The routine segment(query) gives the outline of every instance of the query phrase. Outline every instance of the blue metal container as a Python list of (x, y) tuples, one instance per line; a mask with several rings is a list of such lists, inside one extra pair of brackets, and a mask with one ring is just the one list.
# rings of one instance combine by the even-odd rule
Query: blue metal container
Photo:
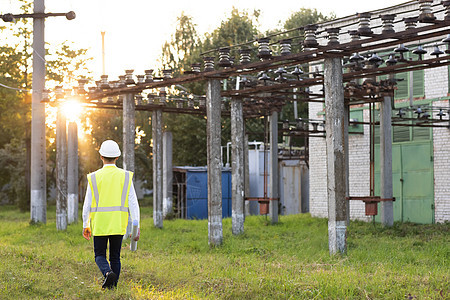
[[(191, 219), (206, 219), (208, 216), (208, 205), (207, 196), (208, 192), (207, 181), (207, 171), (206, 167), (181, 167), (186, 170), (186, 218)], [(222, 169), (222, 218), (231, 217), (231, 171), (228, 169)]]

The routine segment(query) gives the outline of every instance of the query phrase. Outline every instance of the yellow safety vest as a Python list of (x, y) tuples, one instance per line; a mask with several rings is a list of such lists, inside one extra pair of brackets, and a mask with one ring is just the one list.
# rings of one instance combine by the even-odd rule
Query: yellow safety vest
[(87, 175), (88, 182), (93, 196), (90, 213), (90, 224), (93, 236), (118, 235), (125, 235), (128, 222), (128, 200), (129, 192), (132, 182), (133, 173), (116, 167), (112, 165), (110, 166), (105, 166), (101, 169), (93, 173)]

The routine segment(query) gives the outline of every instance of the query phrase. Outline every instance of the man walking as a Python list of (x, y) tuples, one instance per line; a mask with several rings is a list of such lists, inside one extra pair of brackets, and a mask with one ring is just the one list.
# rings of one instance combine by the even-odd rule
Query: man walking
[[(139, 223), (140, 217), (139, 207), (135, 191), (132, 180), (133, 173), (119, 168), (115, 164), (121, 153), (118, 144), (112, 140), (107, 140), (102, 143), (99, 151), (101, 160), (103, 161), (103, 167), (95, 172), (87, 175), (88, 183), (83, 209), (83, 237), (89, 241), (92, 234), (94, 242), (95, 261), (103, 275), (105, 279), (102, 285), (102, 289), (116, 287), (120, 274), (121, 266), (120, 257), (120, 253), (123, 236), (125, 235), (128, 222), (128, 210), (130, 213), (132, 220)], [(107, 242), (109, 241), (109, 264), (106, 258)], [(140, 229), (137, 234), (135, 241), (139, 240), (140, 234)]]

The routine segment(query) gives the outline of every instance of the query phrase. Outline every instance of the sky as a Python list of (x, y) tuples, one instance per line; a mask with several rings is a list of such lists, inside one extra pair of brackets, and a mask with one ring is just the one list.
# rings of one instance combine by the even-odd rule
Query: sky
[[(293, 13), (303, 8), (315, 8), (320, 12), (326, 15), (333, 13), (338, 17), (353, 15), (357, 13), (383, 8), (406, 2), (406, 0), (389, 0), (367, 1), (345, 0), (320, 0), (316, 1), (296, 0), (271, 1), (265, 0), (224, 0), (220, 1), (190, 0), (167, 0), (163, 1), (143, 0), (45, 0), (46, 12), (67, 12), (73, 10), (77, 16), (75, 20), (69, 21), (62, 17), (47, 18), (45, 36), (46, 42), (56, 45), (66, 40), (74, 42), (76, 47), (89, 49), (89, 56), (94, 58), (90, 66), (95, 79), (98, 79), (102, 72), (101, 32), (105, 30), (105, 67), (107, 73), (113, 81), (127, 69), (134, 69), (136, 74), (143, 74), (145, 69), (156, 69), (158, 64), (157, 60), (161, 53), (162, 44), (169, 40), (175, 29), (176, 20), (183, 10), (186, 15), (192, 16), (199, 33), (210, 32), (219, 26), (221, 21), (228, 18), (233, 7), (252, 13), (255, 9), (260, 9), (259, 28), (262, 31), (275, 28)], [(0, 13), (18, 13), (17, 0), (0, 0)]]

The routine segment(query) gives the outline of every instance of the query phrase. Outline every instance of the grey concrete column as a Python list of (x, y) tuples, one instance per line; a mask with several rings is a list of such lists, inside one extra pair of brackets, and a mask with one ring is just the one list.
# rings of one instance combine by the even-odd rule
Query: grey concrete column
[(67, 144), (66, 123), (66, 119), (60, 107), (59, 107), (57, 112), (56, 129), (56, 200), (56, 226), (57, 230), (66, 230), (68, 222), (67, 201)]
[[(269, 119), (270, 125), (270, 156), (269, 160), (270, 170), (270, 180), (269, 182), (270, 198), (279, 198), (279, 182), (278, 159), (278, 112), (274, 111), (271, 115)], [(279, 200), (270, 200), (269, 212), (272, 224), (278, 223), (278, 208)]]
[(245, 166), (244, 159), (244, 130), (243, 107), (242, 99), (233, 98), (231, 101), (231, 135), (232, 157), (232, 164), (231, 162), (232, 170), (232, 233), (236, 235), (240, 234), (244, 232), (244, 170)]
[[(33, 18), (33, 60), (32, 97), (31, 138), (31, 170), (30, 217), (32, 223), (39, 222), (46, 223), (46, 211), (47, 207), (46, 198), (46, 152), (45, 129), (45, 104), (41, 103), (42, 97), (42, 92), (45, 87), (45, 60), (44, 36), (45, 18)], [(45, 8), (44, 0), (34, 0), (34, 13), (45, 13)]]
[[(244, 134), (244, 144), (243, 142), (244, 149), (244, 197), (250, 197), (250, 186), (249, 165), (249, 153), (248, 138), (248, 134)], [(244, 207), (245, 215), (246, 216), (250, 215), (250, 201), (245, 201)]]
[[(344, 105), (344, 150), (345, 164), (344, 162), (345, 168), (345, 196), (346, 198), (350, 196), (349, 193), (350, 193), (349, 184), (349, 126), (350, 108), (348, 105)], [(345, 203), (346, 225), (348, 226), (350, 223), (350, 201), (346, 200)]]
[(223, 240), (222, 217), (222, 173), (221, 150), (221, 98), (220, 93), (221, 89), (219, 80), (215, 79), (210, 79), (207, 81), (206, 100), (207, 126), (207, 155), (208, 199), (208, 241), (210, 246), (217, 246), (221, 245)]
[(345, 163), (346, 161), (344, 148), (345, 140), (344, 126), (345, 122), (344, 95), (342, 69), (342, 63), (340, 58), (326, 58), (324, 61), (324, 83), (325, 87), (326, 123), (327, 175), (328, 205), (328, 222), (329, 248), (330, 254), (334, 254), (338, 252), (343, 253), (346, 251), (346, 202), (345, 198), (346, 194)]
[(78, 145), (77, 122), (70, 122), (68, 125), (68, 164), (67, 171), (68, 193), (68, 222), (69, 224), (78, 222)]
[[(135, 145), (135, 105), (134, 94), (130, 93), (125, 95), (124, 94), (123, 107), (123, 169), (130, 171), (135, 172), (135, 155), (134, 151)], [(132, 230), (132, 220), (129, 214), (127, 229), (124, 238), (128, 238), (131, 234)], [(133, 177), (135, 182), (135, 174)]]
[(163, 168), (162, 161), (163, 157), (162, 120), (162, 110), (158, 109), (153, 111), (152, 116), (152, 128), (153, 150), (153, 216), (154, 226), (158, 228), (163, 228), (163, 187), (162, 183), (163, 179), (162, 168)]
[[(392, 130), (391, 117), (392, 112), (391, 105), (391, 97), (384, 97), (384, 101), (381, 103), (380, 110), (380, 197), (385, 199), (393, 197), (392, 168), (392, 141), (391, 134)], [(381, 223), (386, 226), (393, 226), (394, 219), (393, 212), (393, 201), (384, 201), (380, 203)]]
[(135, 145), (135, 105), (134, 94), (129, 93), (124, 96), (123, 105), (123, 169), (134, 172), (135, 170), (135, 155), (134, 151)]
[(172, 155), (172, 148), (173, 142), (172, 144), (173, 139), (172, 132), (167, 131), (163, 133), (163, 216), (165, 217), (173, 213), (173, 199), (172, 201), (173, 193), (173, 178)]

